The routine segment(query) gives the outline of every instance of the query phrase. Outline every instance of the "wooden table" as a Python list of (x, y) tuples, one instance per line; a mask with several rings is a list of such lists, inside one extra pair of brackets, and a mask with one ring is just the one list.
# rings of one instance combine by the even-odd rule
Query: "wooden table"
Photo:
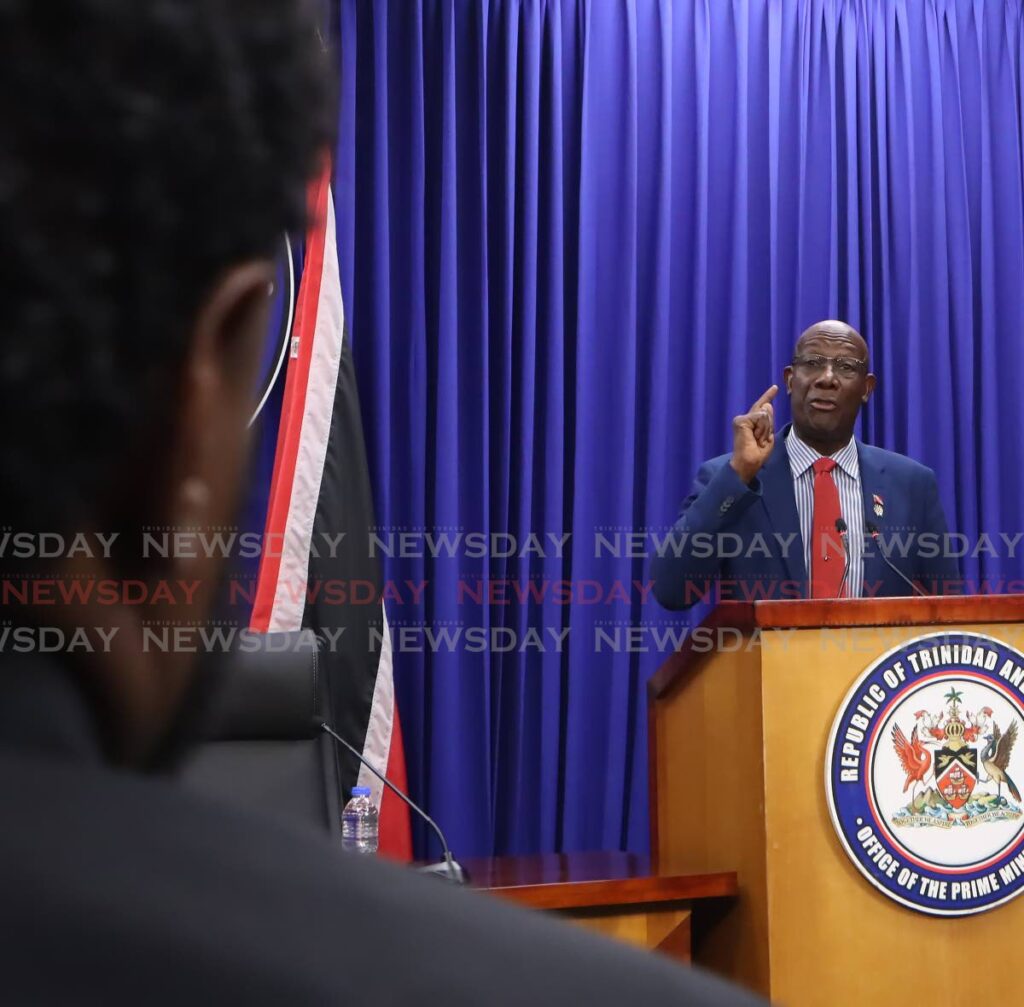
[(534, 909), (554, 912), (596, 932), (650, 949), (654, 949), (682, 961), (690, 961), (694, 910), (717, 901), (720, 912), (722, 901), (738, 894), (736, 872), (683, 875), (660, 875), (652, 871), (648, 857), (619, 852), (586, 852), (462, 860), (472, 886)]

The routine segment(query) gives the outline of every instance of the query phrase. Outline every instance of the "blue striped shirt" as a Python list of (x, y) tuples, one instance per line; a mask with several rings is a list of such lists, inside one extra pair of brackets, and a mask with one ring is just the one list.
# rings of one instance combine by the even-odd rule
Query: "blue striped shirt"
[[(832, 472), (839, 493), (841, 513), (848, 526), (847, 545), (850, 556), (850, 567), (844, 593), (845, 597), (861, 597), (863, 584), (864, 532), (863, 502), (858, 453), (855, 440), (851, 438), (847, 445), (831, 456), (837, 466)], [(811, 547), (814, 495), (813, 463), (823, 456), (802, 441), (791, 427), (787, 436), (786, 445), (793, 480), (808, 579), (811, 575)]]

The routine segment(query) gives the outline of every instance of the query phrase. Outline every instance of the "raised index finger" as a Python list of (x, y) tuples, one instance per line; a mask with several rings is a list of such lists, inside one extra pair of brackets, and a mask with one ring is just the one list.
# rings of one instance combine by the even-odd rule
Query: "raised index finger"
[(750, 412), (753, 413), (772, 402), (779, 390), (777, 384), (772, 384), (751, 407)]

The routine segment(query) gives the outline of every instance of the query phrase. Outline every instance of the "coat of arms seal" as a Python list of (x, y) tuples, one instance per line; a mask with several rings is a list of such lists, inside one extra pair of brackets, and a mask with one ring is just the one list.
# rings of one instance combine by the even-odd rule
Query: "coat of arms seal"
[(826, 790), (832, 820), (845, 851), (868, 880), (889, 897), (912, 909), (935, 915), (967, 915), (998, 906), (1024, 890), (1024, 806), (1017, 780), (1024, 784), (1024, 746), (1016, 747), (1024, 715), (1024, 654), (996, 639), (976, 634), (944, 633), (915, 638), (877, 660), (860, 676), (842, 704), (833, 723), (826, 756)]

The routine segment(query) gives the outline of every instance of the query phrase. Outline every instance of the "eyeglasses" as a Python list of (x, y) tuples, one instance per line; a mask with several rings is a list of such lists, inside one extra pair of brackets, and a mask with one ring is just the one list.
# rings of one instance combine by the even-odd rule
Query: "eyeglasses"
[(866, 373), (867, 367), (866, 362), (855, 358), (843, 357), (832, 358), (819, 355), (813, 356), (793, 357), (792, 366), (803, 375), (809, 377), (816, 377), (824, 372), (830, 364), (835, 375), (842, 379), (850, 379), (860, 374)]

